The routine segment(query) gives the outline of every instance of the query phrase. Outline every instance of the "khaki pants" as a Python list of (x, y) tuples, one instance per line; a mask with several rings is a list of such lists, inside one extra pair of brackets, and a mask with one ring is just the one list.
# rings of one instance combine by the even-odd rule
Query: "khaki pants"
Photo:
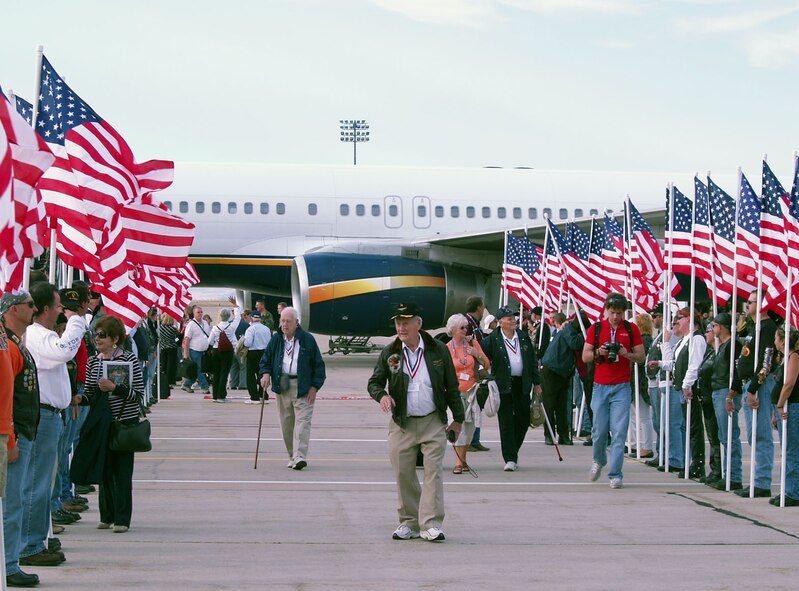
[(284, 442), (289, 458), (295, 461), (307, 458), (313, 411), (313, 405), (307, 403), (307, 397), (297, 398), (297, 380), (292, 378), (289, 382), (289, 388), (276, 396), (279, 406), (279, 415)]
[[(400, 525), (404, 525), (415, 531), (424, 530), (436, 527), (440, 528), (444, 518), (443, 479), (443, 461), (446, 445), (445, 426), (436, 412), (425, 417), (417, 418), (409, 418), (406, 428), (402, 429), (392, 420), (389, 425), (388, 447), (390, 460), (395, 473), (398, 492), (398, 512)], [(416, 474), (416, 461), (417, 453), (420, 448), (424, 457), (424, 478), (421, 487)]]

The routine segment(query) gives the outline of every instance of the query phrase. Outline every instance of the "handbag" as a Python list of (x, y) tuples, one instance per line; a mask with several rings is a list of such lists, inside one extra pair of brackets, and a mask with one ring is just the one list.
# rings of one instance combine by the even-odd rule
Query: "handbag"
[(533, 428), (543, 425), (545, 421), (542, 396), (539, 394), (534, 395), (534, 400), (530, 410), (530, 426)]
[(108, 446), (111, 451), (132, 453), (137, 452), (148, 452), (153, 448), (150, 440), (151, 428), (150, 422), (146, 418), (140, 417), (136, 420), (123, 422), (118, 419), (122, 416), (127, 405), (131, 401), (126, 400), (121, 410), (111, 423)]

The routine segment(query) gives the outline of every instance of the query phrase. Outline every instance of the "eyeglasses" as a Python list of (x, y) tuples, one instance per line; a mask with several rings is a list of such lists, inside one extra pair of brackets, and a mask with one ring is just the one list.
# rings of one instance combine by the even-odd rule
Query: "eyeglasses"
[(33, 309), (35, 306), (34, 302), (31, 300), (32, 301), (26, 301), (21, 303), (16, 305), (26, 305), (30, 308)]
[(467, 330), (468, 329), (468, 325), (462, 325), (458, 327), (461, 329)]
[(108, 337), (108, 334), (102, 331), (96, 331), (95, 334), (95, 338), (103, 338), (103, 339)]

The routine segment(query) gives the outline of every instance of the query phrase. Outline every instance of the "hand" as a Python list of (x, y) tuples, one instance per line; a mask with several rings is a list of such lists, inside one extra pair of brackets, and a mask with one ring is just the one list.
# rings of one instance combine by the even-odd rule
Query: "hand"
[(315, 402), (317, 391), (318, 390), (314, 387), (310, 387), (307, 394), (307, 401), (309, 405), (313, 405)]
[(19, 448), (15, 443), (14, 447), (7, 450), (7, 463), (14, 463), (18, 460), (19, 456)]
[(747, 401), (749, 408), (754, 410), (759, 408), (759, 401), (757, 395), (751, 393), (747, 393)]
[(461, 423), (453, 421), (448, 427), (447, 430), (450, 431), (454, 432), (455, 436), (456, 441), (457, 440), (460, 434), (462, 427)]
[(687, 401), (691, 401), (693, 396), (693, 393), (691, 388), (683, 388), (682, 392), (686, 400)]
[(725, 408), (727, 412), (728, 415), (731, 415), (734, 411), (734, 400), (730, 398), (726, 398), (725, 401)]
[(533, 389), (533, 392), (535, 396), (541, 395), (542, 391), (542, 386), (540, 385), (535, 385)]
[(231, 304), (236, 305), (238, 304), (234, 295), (230, 295), (228, 298), (228, 300)]
[(777, 410), (780, 416), (780, 418), (784, 420), (788, 418), (788, 412), (786, 407), (779, 407), (778, 405)]
[(655, 369), (659, 367), (659, 361), (655, 360), (650, 360), (652, 361), (647, 362), (647, 368), (651, 369)]
[(106, 392), (112, 392), (116, 388), (116, 384), (108, 378), (101, 378), (98, 382), (98, 387), (101, 391)]
[(265, 374), (261, 377), (260, 384), (265, 393), (268, 389), (269, 383), (270, 385), (271, 378), (270, 374)]
[(629, 352), (628, 351), (623, 345), (620, 345), (618, 355), (621, 357), (627, 357)]
[(380, 405), (382, 410), (387, 413), (392, 411), (390, 410), (396, 405), (393, 399), (390, 395), (384, 395), (380, 400)]
[(600, 356), (608, 357), (607, 356), (608, 354), (608, 350), (605, 344), (603, 344), (596, 350)]

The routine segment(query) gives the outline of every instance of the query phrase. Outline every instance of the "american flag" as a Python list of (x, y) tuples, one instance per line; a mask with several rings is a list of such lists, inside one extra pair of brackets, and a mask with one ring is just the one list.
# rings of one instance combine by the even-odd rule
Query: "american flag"
[(33, 109), (31, 103), (20, 97), (15, 95), (14, 97), (15, 103), (15, 107), (16, 111), (20, 114), (27, 124), (32, 127), (32, 123)]
[(605, 239), (602, 252), (603, 262), (603, 269), (609, 292), (626, 293), (629, 276), (625, 259), (625, 245), (622, 228), (614, 218), (604, 213), (604, 231)]
[(15, 290), (22, 286), (25, 258), (41, 255), (47, 243), (45, 212), (37, 186), (42, 175), (54, 161), (54, 156), (42, 140), (6, 100), (4, 96), (0, 100), (0, 118), (1, 122), (0, 151), (3, 171), (0, 175), (1, 194), (0, 204), (0, 229), (0, 283), (5, 290)]
[(590, 236), (589, 260), (588, 265), (592, 272), (598, 275), (603, 284), (605, 293), (613, 291), (608, 285), (607, 281), (607, 277), (603, 271), (603, 265), (602, 252), (605, 241), (605, 234), (603, 225), (598, 222), (592, 216)]
[[(632, 201), (628, 199), (625, 206), (629, 203), (630, 209), (629, 217), (631, 229), (628, 236), (632, 239), (631, 252), (631, 262), (635, 292), (635, 303), (643, 309), (649, 309), (665, 299), (666, 268), (660, 246), (650, 228)], [(672, 274), (670, 283), (672, 295), (679, 293), (680, 286)]]
[(540, 282), (541, 278), (539, 257), (533, 244), (525, 238), (518, 238), (508, 233), (505, 260), (503, 267), (502, 285), (527, 308), (532, 308), (539, 305), (540, 297)]
[[(733, 287), (735, 256), (735, 200), (708, 177), (707, 183), (709, 198), (714, 255), (713, 259), (716, 281), (716, 297), (719, 302), (726, 303), (732, 295)], [(748, 289), (747, 294), (752, 291), (752, 289)]]
[(785, 285), (787, 281), (787, 238), (782, 203), (788, 201), (788, 195), (764, 159), (762, 170), (762, 194), (760, 228), (760, 242), (763, 277), (767, 299), (773, 301), (785, 292)]
[(50, 219), (57, 220), (59, 256), (69, 264), (88, 273), (96, 290), (103, 294), (109, 309), (121, 316), (126, 325), (131, 326), (137, 321), (139, 312), (152, 304), (152, 294), (135, 282), (138, 276), (137, 265), (150, 264), (166, 267), (182, 267), (193, 237), (193, 227), (168, 212), (148, 194), (167, 187), (172, 183), (173, 162), (157, 160), (137, 163), (126, 141), (86, 103), (67, 86), (45, 57), (42, 64), (42, 81), (36, 125), (37, 131), (51, 146), (57, 158), (55, 164), (42, 180), (41, 186)]
[(692, 261), (696, 271), (696, 276), (705, 282), (710, 291), (714, 278), (712, 259), (712, 241), (710, 228), (709, 207), (709, 199), (707, 187), (695, 175), (694, 180), (695, 195), (694, 202), (694, 221), (693, 228)]
[[(738, 211), (736, 235), (736, 252), (735, 257), (739, 282), (737, 288), (740, 292), (746, 285), (757, 285), (757, 271), (760, 254), (760, 223), (761, 203), (744, 174), (740, 172), (740, 191), (738, 201)], [(741, 295), (749, 295), (745, 293)]]
[(672, 271), (684, 274), (691, 275), (692, 258), (691, 241), (693, 213), (693, 204), (676, 186), (672, 186), (671, 194), (667, 193), (665, 247), (671, 259)]
[(557, 232), (556, 241), (561, 248), (561, 259), (567, 271), (568, 279), (568, 287), (577, 305), (585, 310), (589, 317), (595, 320), (600, 318), (604, 307), (604, 301), (608, 292), (605, 282), (596, 270), (592, 270), (589, 264), (590, 246), (590, 237), (574, 223), (570, 222), (567, 226), (565, 241), (561, 241), (560, 233), (554, 225), (550, 226), (550, 233)]
[(544, 301), (538, 303), (547, 309), (554, 310), (560, 309), (562, 299), (563, 283), (563, 273), (561, 264), (556, 254), (551, 240), (546, 240), (546, 253), (542, 247), (536, 246), (536, 251), (543, 262), (544, 270)]
[(794, 270), (795, 276), (799, 270), (799, 157), (794, 162), (794, 176), (786, 214), (785, 213), (786, 231), (788, 235), (788, 257), (789, 263)]

